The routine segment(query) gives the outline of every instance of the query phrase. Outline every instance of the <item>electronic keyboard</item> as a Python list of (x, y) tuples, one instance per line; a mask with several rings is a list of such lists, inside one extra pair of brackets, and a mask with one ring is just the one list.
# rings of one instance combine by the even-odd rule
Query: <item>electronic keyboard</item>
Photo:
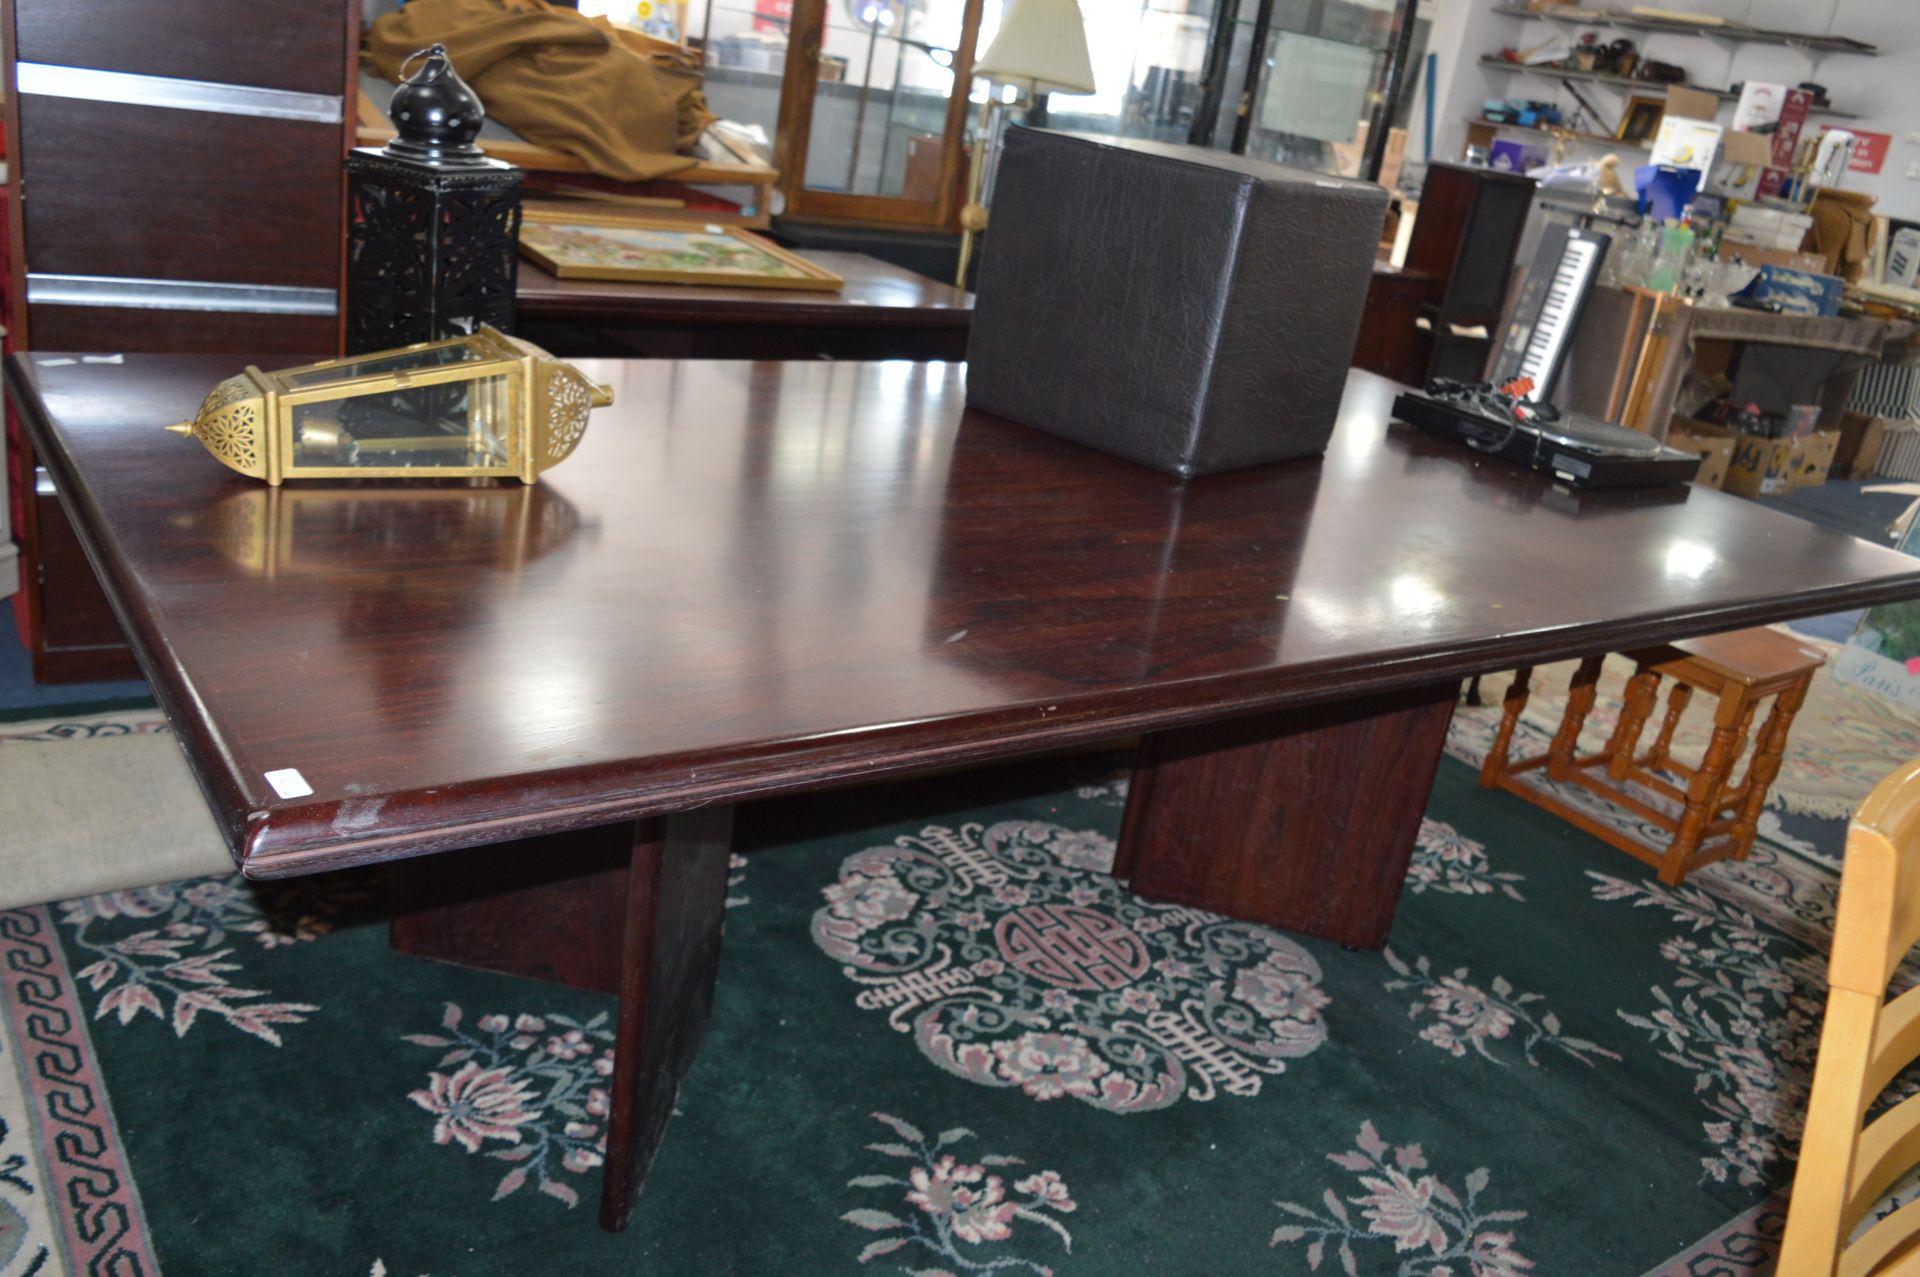
[(1533, 381), (1530, 402), (1547, 402), (1562, 367), (1584, 303), (1597, 279), (1610, 239), (1605, 234), (1570, 226), (1548, 225), (1524, 279), (1500, 347), (1494, 359), (1492, 381), (1499, 385), (1524, 377)]
[(1697, 455), (1667, 448), (1641, 432), (1580, 414), (1561, 414), (1550, 406), (1530, 403), (1524, 382), (1498, 388), (1437, 381), (1425, 393), (1408, 391), (1394, 399), (1393, 418), (1499, 459), (1539, 471), (1569, 485), (1593, 490), (1686, 483), (1694, 478), (1702, 459)]

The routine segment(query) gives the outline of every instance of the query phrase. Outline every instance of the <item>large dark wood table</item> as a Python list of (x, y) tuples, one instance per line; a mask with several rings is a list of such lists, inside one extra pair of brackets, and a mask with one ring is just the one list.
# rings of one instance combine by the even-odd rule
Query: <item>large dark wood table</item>
[(807, 259), (843, 278), (844, 286), (835, 292), (674, 285), (560, 279), (529, 261), (520, 263), (516, 296), (521, 334), (559, 354), (681, 358), (779, 359), (807, 358), (953, 360), (963, 359), (972, 309), (972, 294), (861, 253), (807, 250)]
[[(534, 487), (329, 485), (266, 490), (160, 430), (244, 359), (128, 356), (124, 366), (9, 364), (10, 388), (244, 872), (261, 879), (402, 860), (396, 943), (412, 951), (619, 992), (615, 1104), (601, 1218), (624, 1223), (708, 1014), (718, 949), (732, 803), (1143, 733), (1116, 869), (1137, 892), (1361, 946), (1384, 943), (1462, 676), (1920, 594), (1920, 562), (1711, 490), (1582, 496), (1386, 422), (1393, 384), (1356, 372), (1327, 456), (1183, 484), (1028, 429), (962, 410), (963, 368), (938, 364), (588, 363), (616, 392), (573, 458)], [(265, 774), (297, 768), (312, 795), (278, 798)]]

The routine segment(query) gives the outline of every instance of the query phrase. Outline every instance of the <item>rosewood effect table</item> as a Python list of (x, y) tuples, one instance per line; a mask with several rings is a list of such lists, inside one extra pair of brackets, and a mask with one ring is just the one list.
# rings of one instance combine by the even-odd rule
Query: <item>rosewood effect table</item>
[(531, 262), (520, 263), (516, 300), (521, 334), (560, 354), (688, 358), (773, 359), (805, 358), (963, 360), (972, 313), (972, 294), (864, 254), (808, 250), (808, 260), (842, 277), (845, 285), (835, 292), (674, 285), (559, 279)]
[[(618, 1056), (602, 1221), (623, 1224), (707, 1019), (718, 949), (732, 803), (1144, 733), (1115, 868), (1141, 893), (1362, 946), (1384, 942), (1462, 676), (1920, 594), (1920, 562), (1710, 490), (1577, 495), (1386, 421), (1393, 384), (1356, 372), (1327, 456), (1184, 484), (1020, 426), (963, 411), (963, 368), (943, 365), (589, 363), (616, 391), (573, 459), (536, 486), (255, 485), (162, 431), (243, 359), (128, 356), (124, 365), (52, 364), (35, 355), (9, 364), (10, 387), (244, 873), (269, 878), (402, 860), (396, 944), (416, 952), (618, 991)], [(312, 793), (282, 798), (267, 777), (289, 768)]]

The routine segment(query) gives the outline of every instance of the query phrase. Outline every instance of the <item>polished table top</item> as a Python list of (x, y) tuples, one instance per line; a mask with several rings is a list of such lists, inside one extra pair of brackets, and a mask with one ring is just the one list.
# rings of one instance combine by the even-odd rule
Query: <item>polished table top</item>
[(690, 323), (819, 325), (886, 324), (903, 326), (965, 328), (972, 317), (972, 294), (861, 253), (806, 250), (803, 257), (843, 278), (843, 288), (833, 292), (560, 279), (529, 261), (520, 262), (516, 294), (518, 310), (529, 318)]
[[(1422, 686), (1481, 671), (1920, 595), (1920, 562), (1712, 490), (1579, 495), (1387, 421), (1392, 383), (1356, 372), (1326, 457), (1181, 483), (1018, 425), (963, 411), (964, 367), (934, 364), (584, 362), (615, 390), (574, 457), (532, 488), (324, 484), (265, 489), (158, 427), (187, 416), (239, 359), (128, 355), (124, 364), (40, 363), (44, 355), (11, 364), (37, 442), (234, 849), (257, 877), (294, 873), (1103, 738), (1263, 709)], [(264, 773), (298, 769), (313, 795), (279, 799)]]

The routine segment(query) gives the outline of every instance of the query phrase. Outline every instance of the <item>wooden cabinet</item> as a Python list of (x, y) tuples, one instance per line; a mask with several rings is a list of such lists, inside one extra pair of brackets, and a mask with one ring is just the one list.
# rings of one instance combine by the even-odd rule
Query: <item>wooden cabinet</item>
[(1433, 349), (1431, 330), (1419, 326), (1420, 317), (1437, 301), (1442, 280), (1432, 273), (1377, 264), (1372, 274), (1358, 339), (1352, 358), (1352, 366), (1374, 372), (1406, 385), (1423, 385)]
[(1405, 262), (1408, 269), (1431, 274), (1440, 280), (1438, 300), (1429, 309), (1434, 352), (1424, 375), (1478, 382), (1483, 377), (1507, 293), (1515, 254), (1533, 198), (1536, 183), (1524, 176), (1469, 166), (1435, 163), (1428, 168)]
[[(0, 0), (8, 146), (8, 349), (47, 352), (218, 352), (248, 359), (322, 357), (340, 350), (345, 212), (341, 160), (351, 141), (360, 6), (352, 0), (174, 0), (158, 8), (146, 0)], [(39, 473), (9, 411), (8, 475), (16, 496), (22, 598), (16, 610), (39, 679), (54, 682), (128, 676), (132, 659), (44, 473)]]
[(778, 107), (776, 149), (786, 216), (798, 220), (957, 230), (966, 170), (973, 65), (984, 0), (932, 0), (924, 17), (953, 22), (952, 47), (938, 48), (908, 31), (893, 33), (891, 9), (884, 22), (865, 30), (850, 26), (842, 10), (825, 0), (795, 0)]

